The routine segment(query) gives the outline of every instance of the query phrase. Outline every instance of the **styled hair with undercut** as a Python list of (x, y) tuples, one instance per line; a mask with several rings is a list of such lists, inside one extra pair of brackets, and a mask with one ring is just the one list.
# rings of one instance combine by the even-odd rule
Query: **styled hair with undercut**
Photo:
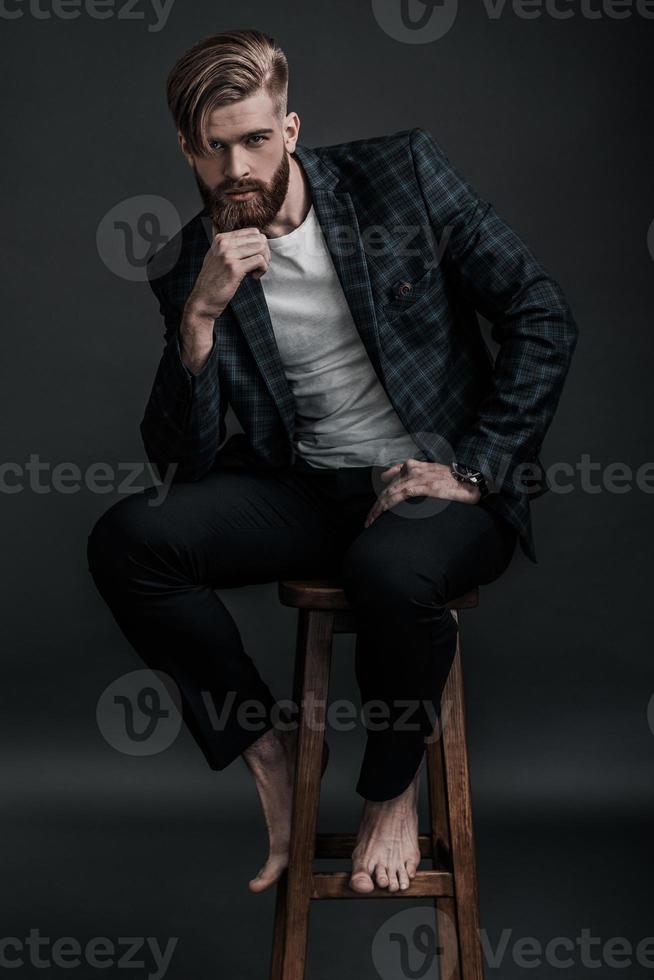
[(167, 102), (177, 128), (185, 138), (191, 153), (200, 158), (211, 153), (206, 132), (210, 115), (214, 109), (245, 99), (263, 89), (270, 95), (277, 115), (283, 119), (287, 112), (288, 78), (288, 66), (285, 54), (272, 38), (255, 29), (243, 29), (213, 34), (196, 43), (179, 58), (168, 75), (166, 83)]

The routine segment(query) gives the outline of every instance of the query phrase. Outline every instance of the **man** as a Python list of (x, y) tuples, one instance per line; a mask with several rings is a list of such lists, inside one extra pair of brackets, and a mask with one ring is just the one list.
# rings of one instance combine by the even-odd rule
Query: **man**
[[(151, 283), (165, 321), (165, 345), (141, 427), (147, 454), (164, 479), (174, 476), (163, 504), (151, 507), (152, 488), (115, 503), (98, 521), (89, 538), (89, 569), (124, 633), (147, 664), (172, 676), (181, 693), (185, 720), (212, 768), (220, 771), (241, 754), (254, 775), (270, 834), (270, 855), (249, 888), (257, 892), (275, 882), (287, 864), (296, 730), (276, 724), (275, 699), (241, 644), (239, 630), (215, 590), (290, 577), (339, 576), (357, 617), (356, 674), (364, 707), (375, 704), (356, 792), (365, 799), (349, 885), (356, 891), (407, 889), (419, 863), (417, 801), (420, 765), (455, 649), (457, 625), (445, 603), (469, 588), (495, 580), (507, 568), (517, 541), (534, 561), (528, 497), (549, 490), (537, 456), (557, 405), (577, 338), (576, 326), (560, 289), (516, 235), (456, 172), (428, 133), (420, 129), (313, 150), (298, 143), (300, 118), (287, 110), (287, 62), (275, 42), (257, 31), (235, 31), (208, 37), (181, 56), (167, 80), (168, 100), (184, 156), (192, 168), (205, 207), (150, 264)], [(479, 329), (476, 310), (489, 319), (499, 351), (494, 364)], [(238, 709), (252, 699), (263, 708), (263, 725), (247, 725)], [(226, 442), (225, 412), (230, 404), (243, 429)], [(207, 696), (219, 717), (229, 705), (224, 726), (212, 725)]]

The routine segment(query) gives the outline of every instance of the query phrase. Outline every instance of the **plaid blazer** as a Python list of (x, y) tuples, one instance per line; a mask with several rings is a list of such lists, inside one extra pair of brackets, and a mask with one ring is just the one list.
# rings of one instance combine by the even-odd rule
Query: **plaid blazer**
[[(315, 209), (356, 327), (375, 371), (402, 423), (420, 448), (419, 459), (446, 462), (453, 458), (482, 470), (493, 492), (479, 504), (496, 510), (518, 530), (523, 551), (536, 562), (530, 515), (530, 499), (551, 490), (538, 455), (556, 408), (577, 340), (577, 327), (559, 285), (543, 270), (521, 239), (455, 169), (427, 130), (418, 128), (390, 135), (313, 149), (297, 144), (295, 153), (307, 176)], [(194, 376), (182, 363), (178, 333), (183, 310), (211, 242), (212, 224), (205, 208), (190, 221), (148, 263), (148, 276), (165, 322), (165, 345), (140, 427), (147, 456), (162, 478), (170, 465), (175, 466), (172, 482), (199, 480), (214, 467), (281, 467), (292, 463), (295, 404), (282, 366), (260, 280), (246, 276), (223, 313), (215, 320), (213, 349), (202, 371)], [(493, 359), (480, 330), (477, 311), (492, 323), (491, 336), (500, 348)], [(229, 404), (244, 430), (226, 441), (225, 413)]]

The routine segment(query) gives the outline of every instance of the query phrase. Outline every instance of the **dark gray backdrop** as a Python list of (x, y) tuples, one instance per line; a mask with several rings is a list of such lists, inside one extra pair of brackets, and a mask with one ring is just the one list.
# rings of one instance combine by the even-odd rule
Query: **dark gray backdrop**
[[(167, 976), (177, 978), (266, 976), (274, 894), (250, 895), (246, 884), (263, 862), (266, 842), (254, 787), (241, 761), (220, 775), (210, 772), (186, 732), (161, 754), (140, 760), (117, 751), (104, 740), (96, 722), (96, 703), (109, 683), (141, 665), (96, 593), (85, 566), (86, 537), (95, 519), (119, 494), (92, 492), (83, 484), (91, 464), (125, 465), (145, 460), (137, 428), (162, 348), (162, 325), (149, 286), (110, 270), (95, 241), (101, 220), (116, 204), (140, 195), (162, 195), (186, 222), (200, 207), (194, 182), (179, 149), (164, 98), (164, 77), (179, 53), (209, 32), (255, 25), (278, 38), (291, 65), (290, 105), (302, 118), (301, 142), (315, 146), (421, 126), (430, 129), (455, 165), (521, 234), (565, 290), (580, 327), (580, 340), (560, 408), (543, 448), (543, 462), (579, 464), (585, 453), (596, 466), (592, 492), (576, 474), (569, 493), (551, 493), (533, 504), (538, 566), (518, 553), (503, 579), (482, 591), (481, 607), (461, 617), (483, 924), (491, 948), (508, 943), (503, 959), (487, 973), (507, 980), (530, 972), (514, 954), (518, 939), (578, 938), (585, 928), (602, 941), (592, 947), (601, 968), (591, 968), (578, 949), (567, 969), (545, 961), (535, 972), (540, 977), (611, 977), (616, 970), (600, 945), (621, 936), (635, 945), (654, 931), (647, 914), (653, 754), (650, 618), (652, 495), (634, 485), (637, 468), (650, 460), (651, 285), (654, 262), (647, 236), (654, 217), (653, 148), (649, 117), (654, 22), (636, 11), (619, 20), (606, 9), (595, 19), (573, 4), (571, 19), (525, 18), (509, 6), (492, 18), (480, 0), (467, 3), (446, 35), (427, 44), (406, 44), (381, 29), (368, 2), (175, 3), (162, 30), (149, 30), (155, 17), (143, 1), (133, 9), (146, 19), (117, 17), (122, 0), (108, 18), (44, 16), (50, 6), (5, 8), (22, 15), (3, 21), (4, 245), (5, 326), (2, 388), (5, 398), (3, 516), (3, 719), (5, 724), (2, 936), (97, 937), (180, 937)], [(311, 977), (378, 977), (372, 956), (377, 930), (406, 904), (362, 903), (316, 909), (310, 947)], [(222, 593), (242, 628), (246, 645), (280, 697), (289, 696), (295, 614), (279, 606), (272, 584)], [(353, 793), (363, 739), (359, 730), (331, 736), (332, 764), (323, 784), (323, 827), (355, 830), (361, 802)], [(332, 696), (355, 697), (351, 637), (337, 640)], [(57, 491), (51, 470), (64, 461), (79, 467), (81, 488)], [(609, 465), (620, 461), (634, 472), (620, 494), (603, 486)], [(146, 976), (148, 971), (113, 966), (103, 976)], [(24, 468), (31, 458), (44, 465), (38, 487)], [(631, 978), (650, 974), (642, 954), (626, 972)], [(42, 976), (26, 955), (17, 977)], [(72, 976), (97, 975), (81, 965)]]

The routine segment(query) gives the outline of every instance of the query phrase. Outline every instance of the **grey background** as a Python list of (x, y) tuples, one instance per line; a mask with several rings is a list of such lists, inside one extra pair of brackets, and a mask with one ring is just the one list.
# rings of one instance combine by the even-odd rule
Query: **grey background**
[[(3, 23), (4, 340), (4, 459), (24, 467), (33, 453), (45, 464), (137, 463), (144, 460), (138, 426), (162, 348), (163, 330), (150, 288), (111, 273), (96, 250), (96, 227), (114, 204), (137, 195), (158, 194), (172, 202), (185, 222), (201, 207), (191, 173), (179, 150), (164, 98), (164, 76), (182, 51), (209, 32), (255, 25), (279, 39), (291, 64), (290, 105), (302, 118), (301, 142), (314, 146), (423, 126), (432, 132), (457, 167), (520, 233), (566, 292), (580, 327), (580, 340), (560, 407), (543, 449), (543, 462), (624, 462), (635, 470), (650, 459), (651, 285), (654, 266), (646, 238), (654, 215), (652, 130), (646, 113), (653, 80), (654, 21), (583, 18), (524, 20), (508, 8), (499, 19), (490, 19), (480, 1), (464, 5), (448, 35), (427, 45), (400, 43), (380, 29), (367, 2), (176, 2), (163, 31), (148, 31), (148, 20), (38, 18), (25, 6), (22, 17)], [(103, 740), (95, 721), (95, 706), (107, 684), (140, 666), (86, 574), (86, 535), (117, 494), (37, 492), (2, 493), (4, 671), (2, 696), (4, 795), (2, 935), (25, 937), (31, 928), (51, 937), (179, 936), (169, 978), (266, 977), (274, 895), (251, 896), (246, 885), (264, 860), (266, 839), (253, 783), (240, 760), (222, 774), (211, 773), (186, 731), (162, 754), (141, 760), (117, 752)], [(550, 493), (533, 505), (538, 566), (519, 553), (502, 579), (483, 590), (480, 608), (461, 617), (483, 925), (493, 948), (511, 930), (506, 958), (487, 973), (508, 980), (529, 973), (511, 958), (511, 943), (523, 936), (576, 938), (585, 927), (604, 941), (621, 935), (635, 944), (654, 932), (648, 910), (653, 741), (646, 711), (653, 692), (650, 629), (652, 496), (640, 490), (586, 492), (576, 478), (572, 493)], [(371, 947), (377, 928), (407, 904), (327, 904), (312, 913), (310, 976), (375, 978)], [(280, 698), (289, 696), (295, 617), (278, 605), (273, 584), (221, 593), (241, 626), (247, 647)], [(361, 801), (353, 792), (364, 737), (357, 731), (331, 735), (332, 761), (323, 784), (321, 823), (325, 829), (356, 829)], [(338, 638), (331, 696), (356, 698), (350, 637)], [(577, 956), (573, 968), (539, 967), (537, 977), (611, 977), (616, 969), (586, 967)], [(148, 974), (112, 966), (104, 977)], [(14, 976), (41, 976), (44, 972), (26, 964)], [(633, 964), (630, 978), (651, 972)], [(96, 974), (81, 966), (67, 975)]]

